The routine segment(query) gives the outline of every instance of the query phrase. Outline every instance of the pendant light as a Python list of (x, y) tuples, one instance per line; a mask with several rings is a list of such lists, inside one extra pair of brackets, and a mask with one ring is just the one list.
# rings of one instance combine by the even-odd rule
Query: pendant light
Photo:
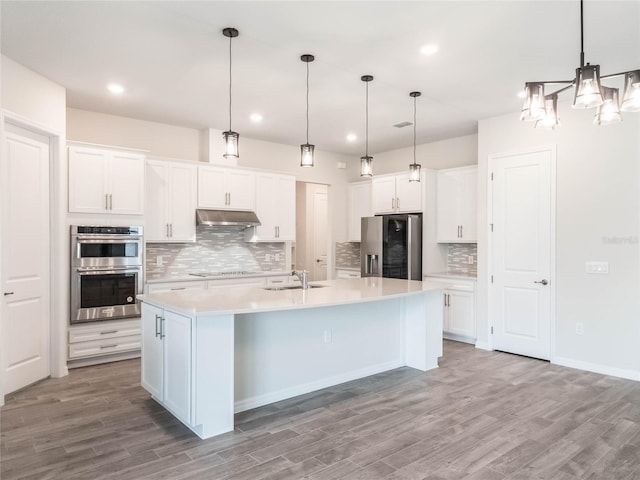
[[(524, 102), (520, 118), (524, 121), (534, 121), (536, 127), (553, 128), (559, 124), (557, 110), (557, 95), (574, 87), (574, 98), (572, 107), (576, 109), (598, 108), (593, 124), (604, 125), (622, 121), (620, 111), (640, 111), (640, 70), (634, 70), (606, 75), (600, 75), (600, 65), (585, 64), (584, 41), (583, 0), (580, 0), (580, 42), (581, 46), (580, 59), (580, 65), (576, 70), (576, 77), (571, 80), (566, 80), (525, 83)], [(618, 89), (609, 88), (601, 84), (601, 79), (625, 76), (624, 91), (622, 105), (618, 104)], [(549, 85), (561, 85), (561, 87), (550, 94), (545, 95), (544, 88)]]
[(410, 95), (414, 101), (414, 106), (413, 139), (413, 163), (409, 165), (409, 182), (420, 182), (420, 175), (421, 165), (416, 163), (416, 108), (417, 110), (416, 103), (417, 99), (421, 94), (421, 92), (415, 91), (410, 93)]
[(232, 103), (232, 38), (238, 37), (239, 33), (238, 30), (234, 28), (223, 28), (223, 35), (229, 39), (229, 130), (222, 133), (225, 145), (225, 152), (223, 155), (224, 158), (228, 159), (239, 158), (239, 134), (231, 129), (232, 111), (231, 109)]
[(309, 143), (309, 63), (315, 61), (315, 56), (308, 54), (301, 55), (301, 61), (306, 62), (306, 143), (301, 145), (301, 167), (314, 167), (314, 152), (315, 146)]
[(368, 86), (371, 81), (375, 78), (371, 75), (361, 75), (361, 81), (365, 82), (366, 88), (366, 104), (365, 112), (366, 110), (365, 135), (365, 155), (361, 157), (361, 168), (360, 175), (364, 177), (370, 177), (373, 175), (372, 164), (373, 157), (368, 155), (368, 117), (369, 119), (368, 110)]

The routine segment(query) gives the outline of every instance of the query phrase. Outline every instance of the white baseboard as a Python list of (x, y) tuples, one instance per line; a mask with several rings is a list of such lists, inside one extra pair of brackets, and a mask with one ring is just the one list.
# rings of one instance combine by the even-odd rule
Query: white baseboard
[(400, 359), (389, 362), (375, 365), (334, 376), (314, 381), (248, 398), (236, 401), (234, 407), (235, 414), (237, 413), (255, 408), (293, 397), (354, 380), (390, 370), (404, 366), (404, 362)]
[(568, 358), (555, 356), (551, 361), (551, 363), (558, 365), (592, 372), (632, 380), (640, 381), (640, 371), (637, 371), (607, 366)]
[(444, 339), (461, 342), (465, 343), (474, 344), (476, 343), (476, 339), (474, 338), (456, 334), (448, 332), (444, 332), (443, 335), (443, 339)]
[(489, 347), (488, 342), (484, 341), (476, 341), (475, 346), (476, 348), (485, 350), (490, 351), (492, 350)]

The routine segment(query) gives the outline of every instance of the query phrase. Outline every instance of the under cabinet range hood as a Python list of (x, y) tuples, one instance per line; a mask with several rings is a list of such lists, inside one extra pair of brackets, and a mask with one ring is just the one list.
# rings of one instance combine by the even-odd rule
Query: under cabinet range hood
[(215, 210), (203, 209), (196, 209), (196, 224), (206, 226), (243, 226), (248, 227), (262, 225), (254, 211), (247, 211)]

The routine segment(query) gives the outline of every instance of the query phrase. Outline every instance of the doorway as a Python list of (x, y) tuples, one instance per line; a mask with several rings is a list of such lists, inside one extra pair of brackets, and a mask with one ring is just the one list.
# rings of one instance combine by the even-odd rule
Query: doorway
[(0, 361), (2, 369), (2, 395), (15, 391), (49, 376), (51, 372), (50, 357), (51, 328), (50, 267), (50, 167), (52, 151), (51, 138), (5, 121), (2, 146), (3, 158), (0, 168), (0, 176), (2, 196), (0, 258), (2, 269), (0, 280), (3, 293), (0, 320), (0, 330), (2, 334), (2, 355)]
[(490, 205), (489, 209), (490, 227), (489, 262), (490, 275), (489, 292), (489, 348), (547, 360), (552, 358), (554, 313), (555, 270), (555, 147), (544, 147), (538, 149), (491, 156), (489, 160), (490, 182), (489, 193)]
[(309, 279), (313, 281), (327, 280), (328, 249), (328, 185), (302, 182), (296, 182), (296, 235), (295, 264), (297, 270), (307, 270), (309, 274)]

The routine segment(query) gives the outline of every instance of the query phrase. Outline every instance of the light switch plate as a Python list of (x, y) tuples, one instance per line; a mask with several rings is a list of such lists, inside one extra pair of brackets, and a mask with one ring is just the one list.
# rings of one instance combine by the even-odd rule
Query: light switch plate
[(593, 261), (587, 261), (586, 264), (586, 274), (609, 274), (609, 262)]

